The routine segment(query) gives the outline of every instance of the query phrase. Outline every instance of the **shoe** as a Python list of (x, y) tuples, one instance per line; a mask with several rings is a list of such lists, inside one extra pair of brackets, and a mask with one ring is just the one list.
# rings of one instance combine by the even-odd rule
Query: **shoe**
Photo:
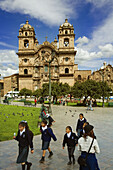
[(53, 152), (51, 151), (49, 154), (48, 158), (51, 158), (53, 156)]
[(70, 160), (67, 164), (67, 165), (71, 165), (72, 163)]
[(30, 168), (32, 165), (32, 163), (30, 161), (27, 165), (27, 170), (30, 170)]
[(42, 157), (40, 161), (38, 162), (43, 163), (44, 163), (45, 160), (43, 156)]

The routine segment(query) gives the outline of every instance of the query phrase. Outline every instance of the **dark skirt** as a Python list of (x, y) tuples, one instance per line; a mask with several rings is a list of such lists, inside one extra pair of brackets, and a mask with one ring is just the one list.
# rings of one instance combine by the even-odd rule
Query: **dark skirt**
[(47, 150), (49, 148), (50, 142), (42, 140), (42, 150)]
[(16, 163), (19, 163), (17, 164), (27, 162), (28, 155), (29, 151), (29, 147), (27, 145), (26, 147), (22, 148), (24, 147), (19, 147), (19, 153)]
[[(80, 166), (80, 170), (100, 170), (100, 168), (99, 168), (97, 160), (95, 154), (91, 153), (88, 154), (87, 162), (87, 166), (85, 167)], [(82, 152), (81, 155), (84, 159), (86, 157), (86, 153), (84, 152)]]

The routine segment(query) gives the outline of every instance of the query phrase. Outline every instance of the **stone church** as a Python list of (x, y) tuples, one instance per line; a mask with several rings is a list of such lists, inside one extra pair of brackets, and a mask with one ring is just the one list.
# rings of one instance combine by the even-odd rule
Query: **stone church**
[(40, 45), (36, 37), (34, 27), (31, 26), (27, 20), (25, 25), (21, 26), (19, 30), (19, 37), (18, 35), (19, 46), (17, 54), (19, 59), (19, 74), (15, 74), (7, 77), (4, 77), (4, 94), (5, 94), (12, 89), (13, 90), (17, 89), (20, 90), (23, 88), (25, 88), (29, 89), (33, 91), (39, 88), (41, 88), (44, 83), (48, 83), (49, 81), (49, 61), (51, 61), (50, 65), (51, 75), (51, 81), (54, 82), (58, 82), (67, 83), (71, 86), (73, 86), (76, 81), (84, 81), (88, 79), (91, 74), (91, 70), (78, 70), (78, 64), (75, 64), (77, 50), (76, 52), (75, 49), (74, 44), (75, 40), (75, 36), (74, 29), (73, 25), (68, 22), (68, 19), (65, 19), (65, 21), (59, 28), (58, 39), (55, 37), (54, 41), (50, 43), (47, 40), (41, 44)]

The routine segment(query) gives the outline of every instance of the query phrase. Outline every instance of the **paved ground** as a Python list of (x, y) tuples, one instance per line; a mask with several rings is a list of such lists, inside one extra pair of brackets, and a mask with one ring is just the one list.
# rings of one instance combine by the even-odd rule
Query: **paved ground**
[[(81, 107), (77, 107), (57, 106), (53, 106), (52, 111), (53, 109), (53, 117), (56, 121), (56, 122), (52, 128), (57, 137), (57, 142), (52, 141), (51, 143), (51, 147), (54, 153), (54, 156), (50, 159), (48, 159), (48, 152), (46, 155), (46, 160), (44, 164), (40, 164), (39, 161), (40, 160), (42, 151), (41, 150), (41, 143), (40, 136), (35, 136), (34, 139), (34, 145), (35, 151), (33, 155), (29, 153), (29, 161), (33, 162), (32, 170), (39, 170), (37, 169), (46, 170), (77, 170), (79, 169), (77, 161), (75, 165), (67, 166), (68, 159), (67, 154), (67, 149), (62, 150), (62, 142), (63, 136), (65, 132), (65, 127), (70, 124), (73, 128), (73, 130), (75, 130), (75, 126), (78, 118), (79, 113), (83, 112), (85, 116), (89, 122), (95, 126), (95, 132), (101, 151), (101, 153), (96, 157), (98, 157), (99, 165), (101, 170), (113, 170), (113, 135), (112, 128), (113, 130), (113, 108), (97, 108), (96, 107), (94, 111), (88, 111), (87, 114), (85, 108)], [(12, 141), (1, 142), (0, 145), (0, 169), (5, 170), (20, 170), (21, 166), (20, 165), (16, 165), (15, 160), (16, 162), (18, 148), (17, 143), (17, 141), (11, 140)], [(80, 153), (78, 152), (76, 147), (75, 155), (76, 159)], [(67, 115), (64, 114), (67, 112)], [(74, 117), (72, 116), (74, 113)]]

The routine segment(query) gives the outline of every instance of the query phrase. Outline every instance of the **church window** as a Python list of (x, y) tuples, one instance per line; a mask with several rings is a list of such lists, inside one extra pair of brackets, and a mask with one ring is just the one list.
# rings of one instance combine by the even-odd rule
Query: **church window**
[(21, 33), (20, 34), (21, 36)]
[(81, 80), (81, 75), (78, 75), (78, 80)]
[(25, 32), (25, 36), (27, 36), (27, 32)]
[(28, 70), (26, 69), (24, 69), (24, 74), (28, 74)]
[(35, 73), (38, 73), (39, 69), (37, 65), (35, 68)]
[(69, 46), (69, 40), (70, 39), (66, 38), (64, 40), (64, 46), (67, 47)]
[(27, 61), (27, 59), (24, 59), (25, 64)]
[(48, 72), (48, 67), (49, 66), (45, 65), (45, 72)]
[(24, 40), (24, 47), (27, 48), (29, 47), (29, 41), (28, 40)]
[(31, 34), (32, 36), (32, 31)]
[(65, 68), (65, 73), (69, 73), (69, 69), (67, 68)]
[(68, 31), (66, 29), (65, 34), (68, 34)]
[(69, 59), (67, 56), (65, 59), (66, 63)]
[(57, 72), (58, 68), (58, 66), (55, 66), (55, 72)]

